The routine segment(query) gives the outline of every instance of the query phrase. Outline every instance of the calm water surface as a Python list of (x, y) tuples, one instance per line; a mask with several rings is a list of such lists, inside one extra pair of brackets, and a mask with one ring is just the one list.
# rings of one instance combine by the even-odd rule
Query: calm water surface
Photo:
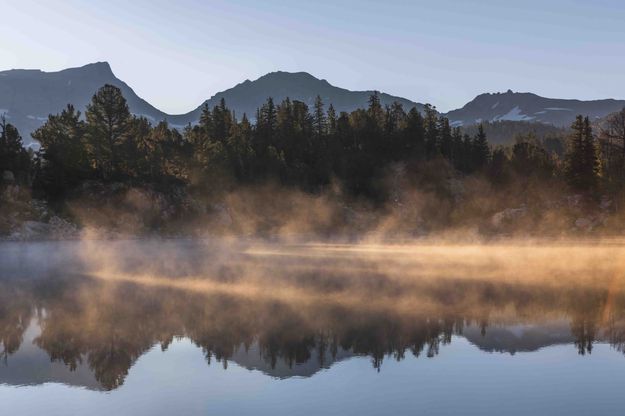
[(0, 243), (0, 415), (167, 415), (224, 414), (241, 415), (395, 414), (556, 415), (621, 415), (625, 410), (625, 260), (624, 245), (587, 242), (583, 244), (413, 245), (408, 246), (277, 244), (242, 241), (163, 241)]

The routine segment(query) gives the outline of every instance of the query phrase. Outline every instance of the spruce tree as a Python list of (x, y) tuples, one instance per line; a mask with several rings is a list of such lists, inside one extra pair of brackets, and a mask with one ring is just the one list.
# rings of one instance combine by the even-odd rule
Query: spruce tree
[(440, 151), (443, 157), (450, 161), (452, 160), (453, 146), (452, 132), (450, 126), (449, 119), (445, 117), (439, 117), (439, 124), (438, 128), (439, 136), (438, 141), (440, 144)]
[(463, 145), (463, 141), (462, 134), (460, 127), (454, 127), (452, 131), (452, 142), (451, 161), (453, 166), (457, 169), (461, 170), (462, 166)]
[(6, 122), (4, 115), (0, 119), (0, 176), (5, 171), (10, 171), (19, 180), (26, 181), (30, 168), (30, 157), (28, 153), (24, 148), (22, 144), (22, 139), (17, 129), (13, 125)]
[(90, 165), (84, 136), (85, 124), (81, 119), (81, 113), (75, 110), (72, 105), (68, 105), (59, 115), (50, 115), (44, 125), (32, 133), (32, 137), (39, 142), (41, 146), (39, 154), (43, 160), (41, 164), (37, 185), (41, 187), (46, 194), (53, 198), (60, 196), (68, 189), (76, 185), (82, 180), (89, 178), (92, 174), (92, 166)]
[(108, 179), (115, 173), (118, 162), (118, 147), (125, 138), (131, 118), (130, 112), (126, 101), (122, 94), (120, 89), (112, 85), (107, 84), (97, 91), (87, 108), (86, 115), (89, 140), (91, 147), (91, 152), (94, 164), (103, 179)]
[(405, 127), (403, 133), (404, 141), (403, 148), (406, 153), (405, 156), (413, 158), (420, 159), (424, 157), (425, 150), (424, 137), (424, 119), (420, 112), (414, 107), (407, 113)]
[(314, 105), (313, 123), (315, 135), (318, 137), (320, 137), (325, 134), (326, 130), (326, 118), (324, 110), (324, 105), (321, 97), (317, 94)]
[(374, 91), (374, 93), (369, 97), (367, 114), (372, 124), (371, 127), (377, 129), (382, 127), (384, 123), (384, 112), (381, 103), (378, 91)]
[(588, 117), (583, 117), (579, 114), (571, 127), (573, 131), (569, 139), (569, 145), (566, 160), (565, 174), (569, 184), (574, 190), (583, 191), (590, 191), (594, 189), (598, 182), (600, 166), (597, 154), (597, 150)]
[(331, 103), (328, 108), (327, 114), (328, 132), (330, 135), (334, 135), (336, 133), (337, 123), (337, 115), (334, 107)]
[(424, 135), (426, 156), (430, 158), (434, 157), (440, 151), (439, 142), (438, 118), (436, 109), (428, 104), (426, 104), (424, 110)]
[(473, 162), (472, 164), (474, 169), (479, 170), (484, 168), (488, 163), (490, 159), (490, 149), (482, 123), (478, 127), (478, 131), (475, 136), (473, 140), (472, 150)]

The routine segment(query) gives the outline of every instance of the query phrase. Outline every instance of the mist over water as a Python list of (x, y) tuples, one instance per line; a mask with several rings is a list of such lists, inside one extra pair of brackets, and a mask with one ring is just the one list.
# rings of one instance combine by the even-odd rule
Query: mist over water
[[(248, 414), (254, 406), (265, 410), (271, 396), (298, 390), (298, 395), (284, 400), (285, 408), (303, 414), (310, 413), (320, 384), (337, 385), (334, 393), (324, 390), (329, 410), (348, 409), (347, 402), (363, 395), (383, 395), (387, 406), (397, 406), (397, 414), (409, 414), (416, 398), (433, 394), (446, 382), (470, 383), (474, 376), (461, 370), (479, 364), (494, 396), (498, 394), (497, 382), (516, 377), (527, 403), (518, 408), (527, 411), (538, 386), (530, 383), (532, 367), (568, 389), (578, 389), (579, 401), (610, 397), (612, 383), (622, 383), (618, 375), (597, 379), (593, 390), (582, 389), (566, 373), (575, 370), (578, 377), (596, 377), (601, 366), (625, 367), (625, 277), (622, 273), (625, 247), (621, 240), (503, 240), (483, 244), (433, 240), (396, 244), (299, 243), (235, 238), (218, 239), (82, 240), (67, 242), (0, 243), (0, 399), (9, 413), (35, 414), (35, 407), (25, 397), (49, 404), (50, 414), (66, 414), (72, 398), (92, 397), (93, 405), (81, 405), (84, 411), (106, 414), (135, 406), (139, 414), (160, 414), (155, 401), (144, 402), (145, 389), (168, 391), (178, 410), (192, 411), (189, 406)], [(197, 390), (197, 383), (206, 383), (221, 392), (215, 383), (233, 386), (233, 392), (219, 395)], [(388, 390), (399, 376), (405, 386), (418, 386), (418, 394), (399, 388), (393, 397)], [(243, 391), (252, 385), (273, 391), (256, 399)], [(577, 413), (582, 403), (574, 400), (558, 407)], [(612, 400), (598, 408), (609, 412), (625, 405)], [(493, 405), (480, 414), (497, 414), (496, 397), (489, 397)], [(184, 389), (171, 387), (172, 380), (183, 380)], [(376, 414), (372, 405), (364, 407), (362, 414)], [(422, 384), (422, 374), (429, 374), (431, 385)], [(309, 380), (310, 389), (302, 389), (299, 380)], [(510, 374), (498, 372), (497, 366), (508, 366)], [(470, 394), (470, 388), (459, 388), (458, 395)], [(433, 410), (439, 405), (432, 401), (424, 407)], [(275, 409), (261, 414), (283, 414)], [(538, 410), (554, 404), (542, 403)]]

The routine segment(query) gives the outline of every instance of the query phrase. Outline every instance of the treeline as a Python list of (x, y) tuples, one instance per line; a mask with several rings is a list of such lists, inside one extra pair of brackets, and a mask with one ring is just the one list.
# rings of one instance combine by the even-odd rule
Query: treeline
[(490, 148), (482, 131), (472, 137), (462, 135), (460, 129), (452, 129), (447, 119), (428, 106), (422, 114), (414, 108), (406, 112), (399, 103), (384, 109), (377, 95), (371, 96), (368, 108), (338, 115), (331, 104), (327, 109), (318, 97), (312, 110), (303, 102), (287, 99), (276, 105), (271, 98), (258, 110), (253, 124), (244, 113), (239, 120), (223, 101), (213, 108), (204, 107), (198, 125), (185, 127), (181, 132), (162, 121), (153, 127), (146, 118), (132, 116), (119, 89), (107, 84), (95, 94), (83, 117), (71, 104), (58, 115), (54, 115), (32, 135), (41, 145), (37, 185), (52, 197), (60, 196), (84, 180), (149, 182), (162, 184), (180, 182), (205, 190), (229, 184), (252, 183), (271, 180), (313, 192), (320, 190), (335, 180), (340, 181), (350, 193), (383, 199), (385, 190), (377, 182), (390, 162), (417, 162), (438, 157), (447, 158), (460, 172), (469, 173), (483, 169), (490, 159)]
[(619, 129), (619, 117), (625, 117), (625, 111), (614, 115), (596, 136), (588, 119), (578, 115), (569, 138), (552, 137), (540, 140), (531, 134), (519, 136), (513, 146), (491, 148), (481, 124), (472, 135), (451, 126), (449, 120), (427, 105), (422, 113), (414, 108), (406, 110), (398, 103), (383, 108), (376, 93), (371, 96), (367, 108), (338, 114), (331, 104), (326, 108), (318, 96), (312, 109), (302, 102), (287, 99), (277, 104), (270, 98), (257, 111), (252, 122), (245, 113), (239, 118), (223, 100), (214, 108), (204, 107), (198, 124), (179, 130), (163, 122), (153, 125), (146, 118), (132, 116), (120, 89), (106, 84), (93, 97), (83, 116), (71, 104), (59, 114), (49, 116), (48, 121), (32, 135), (42, 146), (38, 153), (30, 155), (22, 148), (20, 136), (13, 127), (3, 121), (0, 148), (0, 169), (11, 171), (51, 199), (61, 199), (84, 181), (123, 182), (161, 186), (182, 184), (194, 189), (208, 192), (242, 184), (276, 181), (285, 186), (294, 186), (310, 192), (318, 192), (337, 181), (350, 194), (382, 201), (388, 196), (384, 180), (389, 164), (402, 163), (412, 168), (407, 172), (414, 172), (429, 161), (443, 161), (459, 176), (477, 174), (489, 179), (494, 186), (502, 186), (519, 177), (566, 181), (576, 191), (596, 192), (600, 191), (620, 192), (625, 174), (625, 133)]

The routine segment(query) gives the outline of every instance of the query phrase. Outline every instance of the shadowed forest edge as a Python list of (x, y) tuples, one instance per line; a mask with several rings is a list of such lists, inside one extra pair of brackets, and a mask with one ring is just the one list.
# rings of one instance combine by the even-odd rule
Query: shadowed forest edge
[[(454, 127), (432, 107), (405, 109), (398, 103), (383, 108), (377, 94), (371, 95), (368, 108), (339, 114), (318, 97), (312, 110), (303, 102), (287, 99), (277, 105), (270, 97), (252, 118), (232, 112), (224, 101), (213, 108), (204, 107), (199, 123), (178, 131), (163, 121), (153, 126), (146, 117), (132, 116), (119, 88), (106, 84), (95, 94), (83, 114), (70, 104), (60, 114), (50, 115), (46, 123), (31, 135), (42, 145), (38, 152), (24, 150), (19, 132), (3, 118), (0, 128), (0, 170), (3, 174), (0, 204), (0, 234), (16, 239), (74, 237), (88, 229), (110, 234), (139, 235), (158, 233), (173, 235), (235, 234), (272, 236), (276, 235), (415, 237), (435, 234), (466, 235), (530, 235), (609, 234), (621, 232), (625, 221), (623, 184), (625, 177), (625, 109), (598, 121), (579, 115), (569, 130), (554, 130), (545, 135), (534, 134), (540, 127), (527, 123), (526, 134), (505, 123), (488, 123), (464, 129)], [(490, 146), (486, 132), (490, 130), (500, 134), (509, 130), (514, 144)]]

